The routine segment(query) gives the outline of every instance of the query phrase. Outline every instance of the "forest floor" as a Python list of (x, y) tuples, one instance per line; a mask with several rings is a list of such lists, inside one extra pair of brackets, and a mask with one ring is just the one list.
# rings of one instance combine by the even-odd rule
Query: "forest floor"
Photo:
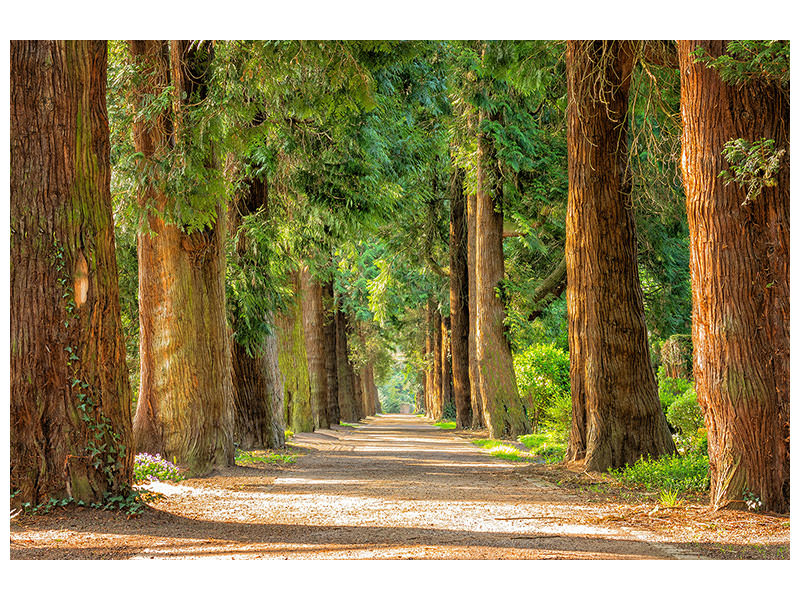
[(482, 434), (441, 430), (422, 417), (407, 415), (377, 415), (351, 427), (340, 426), (294, 437), (288, 451), (297, 455), (294, 464), (255, 462), (176, 483), (154, 482), (147, 487), (161, 495), (138, 517), (69, 506), (41, 516), (20, 515), (11, 519), (11, 559), (289, 558), (312, 559), (537, 559), (542, 558), (609, 559), (789, 559), (789, 516), (728, 511), (712, 512), (699, 502), (666, 509), (658, 505), (658, 495), (632, 491), (607, 477), (567, 470), (563, 466), (514, 462), (496, 458), (469, 442)]

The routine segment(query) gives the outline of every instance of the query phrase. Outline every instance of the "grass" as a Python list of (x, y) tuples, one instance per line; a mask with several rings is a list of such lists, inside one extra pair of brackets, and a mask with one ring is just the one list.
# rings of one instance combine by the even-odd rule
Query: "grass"
[(491, 439), (480, 439), (478, 440), (473, 440), (472, 443), (488, 451), (491, 455), (502, 459), (516, 461), (532, 461), (534, 458), (518, 448), (508, 445), (507, 441)]
[(566, 450), (566, 443), (560, 440), (556, 433), (548, 431), (543, 433), (536, 433), (519, 436), (518, 440), (530, 449), (530, 453), (543, 458), (548, 462), (558, 462), (563, 460)]
[(347, 422), (340, 421), (340, 426), (355, 428), (357, 428), (361, 427), (361, 425)]
[(456, 422), (449, 420), (443, 420), (441, 421), (437, 421), (434, 425), (442, 429), (447, 430), (452, 430), (456, 429)]
[(650, 490), (664, 490), (670, 493), (701, 493), (707, 490), (709, 486), (708, 464), (708, 456), (701, 454), (663, 456), (657, 459), (642, 458), (634, 464), (623, 468), (609, 471), (613, 476), (627, 483)]
[(235, 454), (235, 460), (236, 464), (241, 466), (250, 465), (258, 463), (269, 464), (293, 464), (296, 460), (296, 456), (291, 454), (286, 454), (274, 453), (267, 451), (242, 451), (237, 448)]

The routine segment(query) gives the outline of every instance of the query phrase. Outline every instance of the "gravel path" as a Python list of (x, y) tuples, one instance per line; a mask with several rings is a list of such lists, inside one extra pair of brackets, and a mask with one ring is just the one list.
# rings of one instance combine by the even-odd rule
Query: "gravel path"
[(495, 459), (458, 435), (435, 427), (420, 417), (405, 415), (380, 415), (367, 419), (359, 428), (343, 427), (296, 435), (291, 443), (307, 452), (292, 465), (230, 468), (206, 478), (191, 479), (177, 484), (154, 483), (152, 489), (165, 495), (145, 515), (135, 518), (82, 509), (12, 523), (11, 558), (208, 558), (485, 559), (589, 558), (593, 559), (698, 558), (684, 545), (667, 543), (662, 535), (615, 526), (613, 504), (594, 504), (534, 475), (531, 465)]

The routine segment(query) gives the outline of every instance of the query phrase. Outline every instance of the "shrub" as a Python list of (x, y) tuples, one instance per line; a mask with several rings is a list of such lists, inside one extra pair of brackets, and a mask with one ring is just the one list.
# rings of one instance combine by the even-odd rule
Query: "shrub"
[(134, 463), (134, 477), (136, 481), (151, 481), (155, 480), (162, 481), (180, 481), (184, 479), (177, 466), (163, 458), (159, 454), (153, 455), (146, 453), (140, 453), (135, 456)]
[(514, 356), (514, 365), (518, 389), (521, 396), (528, 399), (532, 410), (530, 417), (536, 431), (544, 423), (549, 423), (556, 428), (563, 428), (566, 413), (566, 427), (569, 428), (569, 411), (571, 407), (569, 400), (570, 389), (569, 384), (569, 358), (568, 353), (552, 344), (535, 344)]
[(686, 379), (669, 377), (667, 376), (665, 367), (662, 365), (658, 370), (657, 376), (658, 382), (658, 393), (660, 402), (666, 414), (671, 404), (688, 390), (692, 389), (693, 385), (692, 381)]
[(611, 474), (630, 484), (641, 486), (649, 490), (670, 490), (677, 493), (690, 492), (703, 492), (709, 488), (709, 478), (708, 471), (709, 463), (707, 455), (695, 454), (663, 456), (657, 459), (641, 458), (633, 465), (627, 465), (623, 469), (610, 470)]
[(696, 398), (696, 393), (693, 388), (689, 388), (679, 397), (675, 401), (671, 403), (666, 413), (667, 421), (682, 435), (688, 437), (693, 436), (703, 425), (703, 415)]

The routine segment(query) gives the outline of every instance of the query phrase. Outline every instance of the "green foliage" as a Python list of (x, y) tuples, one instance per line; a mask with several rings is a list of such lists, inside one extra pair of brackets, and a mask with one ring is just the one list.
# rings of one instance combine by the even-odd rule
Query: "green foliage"
[(435, 426), (441, 429), (448, 430), (452, 430), (456, 429), (456, 422), (452, 420), (442, 420), (434, 423)]
[(720, 172), (719, 177), (723, 178), (727, 185), (733, 182), (737, 183), (740, 188), (746, 189), (746, 199), (741, 205), (745, 205), (759, 195), (764, 187), (774, 187), (777, 183), (774, 177), (780, 166), (780, 160), (785, 153), (787, 149), (774, 149), (775, 140), (762, 138), (751, 143), (740, 138), (726, 142), (721, 153), (730, 165), (730, 171), (724, 170)]
[(648, 490), (671, 490), (677, 493), (695, 492), (699, 493), (708, 489), (710, 480), (708, 472), (709, 465), (708, 456), (701, 454), (688, 454), (683, 456), (679, 455), (672, 455), (654, 459), (642, 457), (633, 465), (628, 465), (624, 468), (610, 471), (612, 475), (627, 483), (643, 487)]
[(530, 449), (530, 453), (543, 458), (548, 462), (557, 462), (562, 461), (566, 453), (566, 442), (562, 431), (553, 429), (542, 433), (537, 433), (522, 435), (517, 439)]
[(537, 431), (542, 425), (546, 424), (565, 434), (569, 426), (569, 416), (571, 408), (569, 370), (569, 356), (565, 351), (550, 344), (538, 344), (530, 347), (524, 351), (514, 354), (513, 360), (518, 388), (520, 395), (529, 399), (534, 412), (530, 416), (534, 427)]
[(666, 413), (668, 422), (683, 435), (690, 436), (697, 432), (697, 430), (703, 426), (703, 415), (696, 398), (696, 393), (692, 386), (690, 387), (671, 403)]
[(693, 389), (693, 385), (691, 381), (684, 379), (667, 377), (665, 368), (663, 365), (659, 367), (657, 375), (659, 400), (666, 415), (670, 406), (674, 402), (689, 390)]
[(775, 83), (788, 89), (790, 78), (790, 41), (781, 41), (737, 40), (729, 42), (726, 48), (726, 53), (718, 57), (711, 57), (705, 48), (699, 46), (694, 52), (695, 60), (718, 70), (723, 81), (731, 85), (741, 85), (757, 80)]

